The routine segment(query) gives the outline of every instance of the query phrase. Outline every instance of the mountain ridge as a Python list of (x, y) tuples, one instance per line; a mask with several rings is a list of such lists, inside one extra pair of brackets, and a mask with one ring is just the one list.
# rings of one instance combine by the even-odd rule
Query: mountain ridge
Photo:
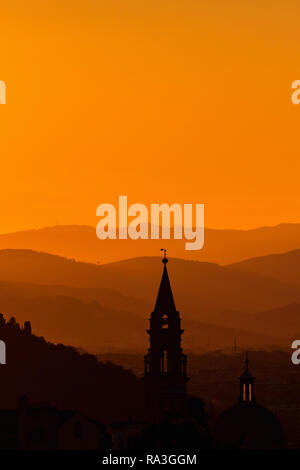
[(300, 248), (283, 253), (279, 253), (256, 257), (245, 260), (238, 263), (227, 265), (228, 268), (236, 270), (273, 278), (286, 282), (298, 284), (300, 283)]
[(163, 242), (168, 245), (169, 252), (175, 257), (186, 259), (213, 262), (224, 265), (241, 261), (250, 258), (275, 253), (281, 253), (300, 248), (300, 224), (281, 223), (277, 225), (244, 230), (238, 229), (217, 229), (205, 228), (204, 249), (197, 251), (185, 251), (185, 240), (130, 240), (98, 240), (95, 227), (84, 225), (61, 225), (30, 230), (19, 231), (0, 235), (0, 249), (12, 248), (17, 249), (31, 249), (59, 255), (69, 258), (74, 258), (81, 261), (105, 264), (109, 262), (145, 255), (154, 256), (158, 254)]

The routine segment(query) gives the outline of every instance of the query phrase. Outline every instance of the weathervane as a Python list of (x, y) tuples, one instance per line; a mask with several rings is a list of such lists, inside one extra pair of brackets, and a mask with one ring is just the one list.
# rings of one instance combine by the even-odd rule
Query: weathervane
[(165, 265), (168, 261), (168, 260), (166, 256), (167, 250), (163, 248), (162, 248), (159, 250), (164, 252), (164, 256), (162, 260), (162, 261)]

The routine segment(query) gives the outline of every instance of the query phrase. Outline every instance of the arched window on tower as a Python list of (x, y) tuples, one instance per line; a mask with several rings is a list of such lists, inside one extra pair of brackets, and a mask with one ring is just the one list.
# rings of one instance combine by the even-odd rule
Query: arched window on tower
[(167, 358), (167, 354), (166, 350), (163, 350), (161, 354), (161, 371), (163, 374), (168, 372)]
[(163, 329), (167, 329), (168, 327), (168, 317), (165, 313), (162, 317), (162, 327)]
[(251, 383), (247, 384), (244, 383), (243, 386), (243, 401), (252, 402), (252, 385)]

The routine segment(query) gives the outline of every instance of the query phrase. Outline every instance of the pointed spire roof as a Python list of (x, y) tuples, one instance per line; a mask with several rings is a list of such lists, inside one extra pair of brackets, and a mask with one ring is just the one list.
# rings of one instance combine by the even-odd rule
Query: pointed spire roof
[(245, 369), (243, 373), (241, 374), (240, 379), (245, 379), (249, 380), (250, 379), (254, 380), (254, 377), (249, 370), (249, 365), (248, 352), (246, 351), (245, 355), (245, 359), (244, 364), (245, 362)]
[(159, 312), (166, 313), (172, 311), (176, 311), (176, 308), (169, 279), (168, 273), (166, 265), (168, 262), (166, 255), (166, 250), (162, 250), (164, 251), (164, 256), (162, 262), (164, 265), (162, 277), (158, 293), (154, 310)]

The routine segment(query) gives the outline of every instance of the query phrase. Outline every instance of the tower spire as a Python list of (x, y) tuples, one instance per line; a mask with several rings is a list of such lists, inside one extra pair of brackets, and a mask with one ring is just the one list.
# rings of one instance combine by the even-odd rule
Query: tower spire
[(186, 402), (186, 383), (188, 380), (186, 368), (186, 357), (181, 348), (181, 336), (183, 332), (181, 328), (181, 321), (179, 313), (176, 309), (166, 265), (168, 261), (165, 248), (160, 250), (165, 253), (162, 259), (163, 267), (163, 271), (155, 306), (150, 319), (150, 329), (146, 331), (149, 335), (150, 346), (148, 353), (145, 357), (145, 367), (144, 378), (147, 406), (149, 413), (149, 418), (155, 422), (160, 422), (165, 413), (171, 412), (182, 413), (185, 408)]
[(154, 312), (160, 312), (166, 314), (172, 312), (176, 312), (176, 308), (171, 287), (170, 283), (167, 269), (166, 265), (168, 262), (166, 255), (166, 249), (161, 248), (161, 251), (164, 251), (164, 257), (162, 258), (162, 262), (164, 266), (160, 285), (155, 305)]
[(246, 350), (244, 363), (245, 365), (245, 369), (243, 373), (241, 374), (240, 379), (240, 391), (239, 402), (248, 403), (255, 403), (254, 388), (255, 377), (253, 376), (249, 370), (249, 364), (248, 353)]

